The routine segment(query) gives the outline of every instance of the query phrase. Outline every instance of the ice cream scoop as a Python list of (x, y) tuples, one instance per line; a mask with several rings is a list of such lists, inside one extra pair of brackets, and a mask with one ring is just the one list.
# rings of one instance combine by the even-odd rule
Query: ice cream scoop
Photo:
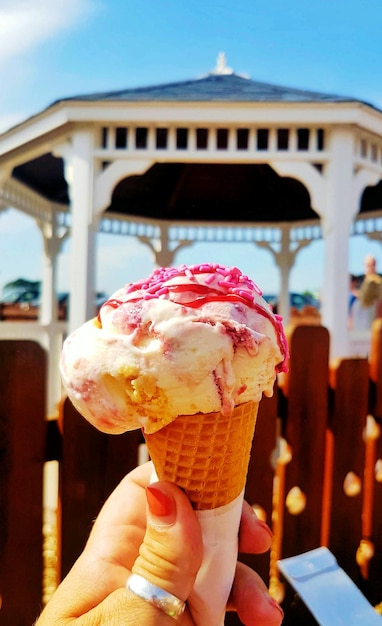
[(285, 369), (287, 349), (280, 316), (273, 314), (256, 284), (238, 269), (215, 264), (197, 265), (155, 269), (147, 279), (127, 285), (118, 291), (103, 305), (98, 316), (70, 335), (65, 342), (61, 360), (61, 372), (64, 385), (71, 400), (84, 417), (104, 432), (117, 433), (142, 427), (146, 433), (156, 432), (181, 415), (216, 412), (229, 416), (238, 404), (260, 401), (262, 394), (271, 395), (277, 371)]

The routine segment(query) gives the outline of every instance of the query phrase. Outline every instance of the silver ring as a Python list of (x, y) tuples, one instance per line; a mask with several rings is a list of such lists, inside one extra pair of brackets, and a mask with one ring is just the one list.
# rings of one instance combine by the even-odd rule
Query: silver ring
[(128, 579), (126, 583), (126, 588), (139, 597), (143, 599), (161, 610), (166, 614), (176, 620), (182, 615), (185, 609), (185, 602), (184, 602), (172, 594), (153, 584), (140, 575), (132, 574)]

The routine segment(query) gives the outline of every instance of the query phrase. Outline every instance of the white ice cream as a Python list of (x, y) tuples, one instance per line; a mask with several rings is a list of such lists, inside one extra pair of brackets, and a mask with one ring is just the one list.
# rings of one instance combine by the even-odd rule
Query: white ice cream
[(262, 394), (272, 395), (276, 373), (285, 367), (287, 350), (280, 318), (274, 315), (255, 284), (238, 270), (216, 265), (156, 269), (146, 280), (129, 285), (115, 293), (102, 308), (98, 319), (93, 319), (69, 336), (64, 345), (61, 362), (62, 380), (69, 396), (82, 415), (102, 431), (116, 433), (143, 427), (146, 432), (155, 432), (178, 416), (219, 411), (229, 415), (235, 405), (250, 401), (260, 402)]

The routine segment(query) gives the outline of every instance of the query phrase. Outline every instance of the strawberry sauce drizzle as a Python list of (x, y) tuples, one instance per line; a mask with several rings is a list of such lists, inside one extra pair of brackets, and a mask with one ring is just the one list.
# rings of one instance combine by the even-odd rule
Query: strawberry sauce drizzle
[[(260, 296), (263, 294), (256, 284), (246, 276), (242, 274), (238, 268), (229, 268), (216, 264), (203, 264), (190, 266), (183, 265), (177, 268), (156, 268), (148, 278), (126, 286), (126, 300), (120, 300), (112, 297), (100, 308), (108, 307), (116, 309), (125, 304), (140, 301), (154, 299), (167, 299), (187, 307), (196, 309), (210, 302), (225, 301), (239, 302), (252, 309), (257, 313), (270, 321), (274, 327), (277, 337), (279, 346), (283, 355), (283, 361), (275, 368), (279, 372), (287, 371), (288, 348), (282, 325), (282, 317), (273, 313), (255, 302), (253, 292)], [(168, 281), (181, 276), (185, 276), (189, 282), (177, 284), (164, 284)], [(188, 301), (176, 297), (186, 292), (191, 292), (196, 295)], [(221, 276), (218, 284), (222, 291), (210, 286), (217, 274)], [(204, 280), (204, 285), (197, 282), (195, 276), (200, 274), (208, 274)], [(100, 313), (98, 319), (101, 324)]]

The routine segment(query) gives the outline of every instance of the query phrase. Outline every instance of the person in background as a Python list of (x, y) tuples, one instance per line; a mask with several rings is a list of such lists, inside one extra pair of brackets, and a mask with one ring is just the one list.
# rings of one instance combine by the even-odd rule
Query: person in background
[(348, 328), (350, 331), (353, 327), (353, 306), (355, 302), (358, 298), (359, 292), (359, 280), (357, 276), (353, 274), (350, 274), (349, 279), (349, 289), (348, 312)]
[[(187, 600), (192, 591), (196, 575), (201, 565), (203, 551), (201, 530), (198, 519), (186, 495), (174, 484), (164, 481), (149, 484), (153, 469), (152, 463), (148, 462), (138, 467), (126, 476), (105, 503), (96, 521), (84, 550), (41, 614), (34, 626), (171, 626), (177, 622), (180, 626), (196, 626), (187, 605)], [(236, 610), (242, 623), (248, 626), (280, 626), (283, 618), (282, 609), (269, 594), (266, 585), (254, 571), (242, 563), (237, 563), (236, 574), (231, 592), (230, 608)], [(241, 552), (257, 553), (269, 550), (271, 543), (271, 532), (267, 525), (258, 518), (248, 503), (244, 501), (239, 536), (239, 548)]]
[(358, 292), (358, 296), (354, 301), (351, 308), (351, 328), (354, 330), (369, 330), (374, 319), (382, 316), (382, 278), (377, 272), (377, 265), (375, 257), (371, 255), (366, 255), (364, 262), (365, 275)]
[(359, 289), (358, 280), (357, 276), (356, 276), (352, 274), (350, 275), (349, 294), (349, 300), (348, 307), (349, 313), (350, 313), (352, 305), (357, 298), (359, 294)]

